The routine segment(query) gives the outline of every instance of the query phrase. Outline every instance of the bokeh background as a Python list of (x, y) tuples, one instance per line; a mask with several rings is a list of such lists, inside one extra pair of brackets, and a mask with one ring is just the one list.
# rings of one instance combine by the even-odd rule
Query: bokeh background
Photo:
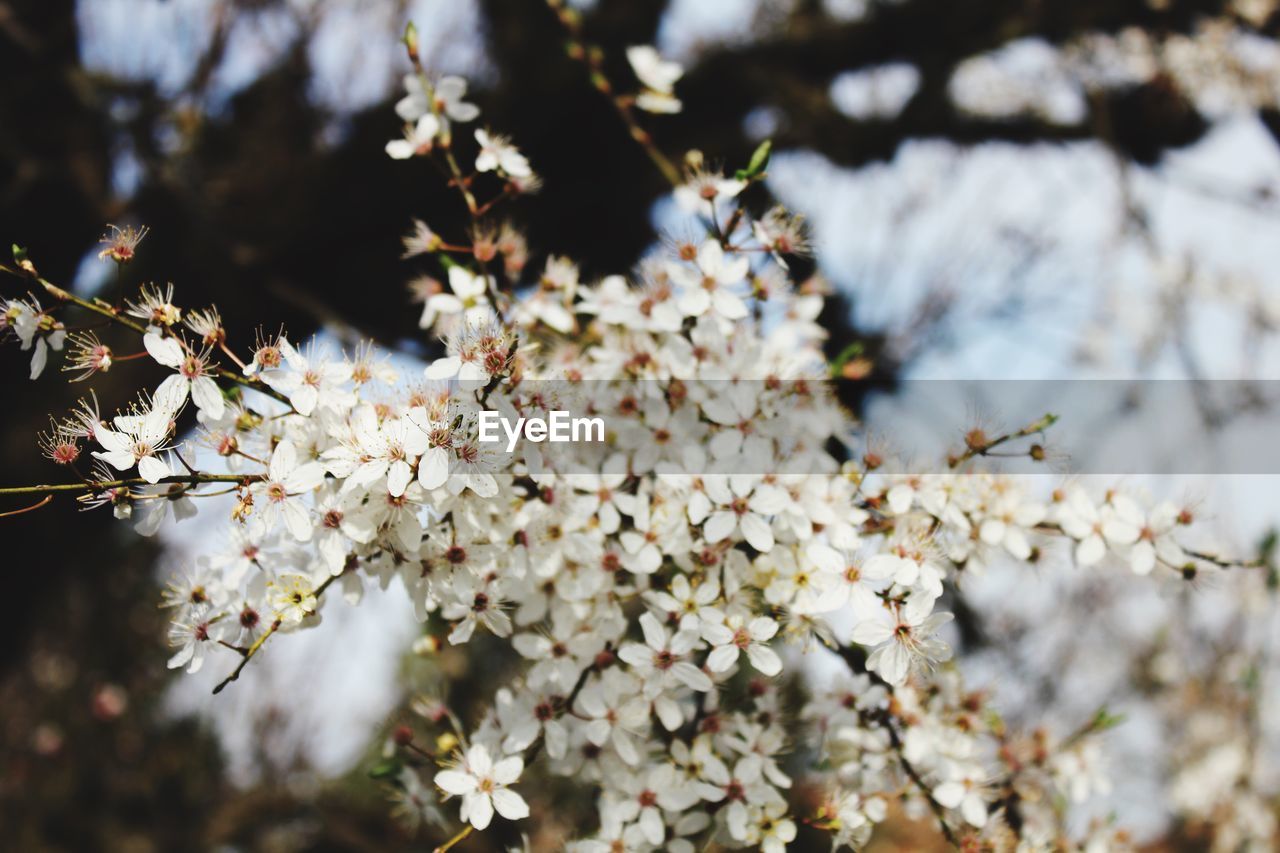
[[(646, 122), (673, 159), (692, 148), (733, 169), (766, 137), (776, 144), (767, 192), (809, 217), (817, 256), (797, 273), (825, 275), (836, 294), (825, 314), (833, 355), (860, 341), (867, 373), (889, 391), (903, 378), (1276, 378), (1280, 291), (1280, 17), (1272, 0), (599, 0), (574, 4), (614, 79), (628, 80), (624, 47), (648, 42), (686, 66), (683, 113)], [(578, 259), (586, 279), (630, 269), (679, 219), (666, 184), (565, 50), (565, 33), (546, 4), (529, 0), (0, 0), (0, 240), (26, 245), (45, 276), (88, 294), (109, 282), (96, 245), (107, 223), (151, 226), (130, 277), (177, 284), (184, 305), (217, 304), (234, 339), (246, 347), (258, 327), (370, 340), (412, 358), (427, 354), (406, 284), (417, 271), (400, 259), (400, 238), (415, 215), (445, 233), (462, 229), (465, 214), (425, 164), (392, 163), (381, 150), (401, 129), (391, 107), (407, 64), (397, 41), (407, 19), (417, 21), (428, 68), (468, 76), (484, 122), (513, 136), (546, 184), (513, 207), (538, 260), (548, 252)], [(215, 703), (203, 682), (177, 687), (166, 670), (158, 586), (193, 534), (145, 541), (103, 513), (80, 514), (70, 501), (0, 523), (0, 848), (17, 850), (398, 849), (421, 845), (388, 818), (384, 793), (366, 777), (406, 690), (405, 654), (416, 633), (401, 600), (327, 614), (322, 637), (276, 651)], [(1011, 714), (1085, 714), (1099, 696), (1121, 702), (1140, 685), (1144, 657), (1172, 615), (1231, 637), (1231, 582), (1205, 583), (1185, 594), (1154, 591), (1135, 609), (1107, 610), (1133, 589), (1094, 579), (1054, 582), (1045, 572), (1019, 600), (997, 581), (976, 591), (959, 640), (980, 661), (972, 676), (998, 690), (1014, 664), (1037, 675), (1010, 692)], [(9, 346), (0, 364), (6, 404), (0, 432), (4, 484), (39, 483), (57, 475), (36, 453), (34, 434), (77, 396), (57, 375), (28, 383), (25, 359)], [(1218, 477), (1207, 483), (1155, 477), (1152, 491), (1199, 496), (1225, 548), (1248, 554), (1280, 514), (1268, 477)], [(1163, 737), (1158, 714), (1135, 728), (1122, 791), (1100, 808), (1120, 809), (1152, 847), (1200, 849), (1144, 751)], [(124, 401), (154, 365), (110, 372), (97, 393), (109, 406)], [(1205, 447), (1226, 439), (1239, 405), (1205, 423)], [(1132, 660), (1101, 662), (1084, 643), (1134, 648)], [(1045, 617), (1075, 608), (1094, 614), (1087, 630)], [(1238, 642), (1273, 643), (1273, 621)], [(1202, 664), (1221, 668), (1230, 648)]]

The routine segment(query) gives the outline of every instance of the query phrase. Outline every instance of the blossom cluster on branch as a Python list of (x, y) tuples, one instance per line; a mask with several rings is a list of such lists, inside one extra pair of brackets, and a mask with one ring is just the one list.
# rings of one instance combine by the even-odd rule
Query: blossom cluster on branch
[[(1081, 567), (1114, 557), (1140, 575), (1193, 573), (1226, 563), (1179, 544), (1193, 514), (1169, 503), (1148, 507), (1119, 490), (1097, 497), (1076, 486), (1038, 497), (1024, 481), (978, 468), (997, 445), (1036, 458), (1045, 421), (1010, 435), (971, 434), (939, 473), (888, 476), (873, 453), (833, 455), (831, 447), (851, 447), (855, 425), (825, 384), (834, 371), (822, 355), (821, 280), (792, 281), (788, 261), (808, 249), (800, 219), (777, 207), (754, 215), (744, 198), (765, 176), (768, 148), (731, 176), (687, 156), (675, 199), (705, 226), (697, 238), (674, 238), (632, 275), (583, 282), (572, 260), (550, 256), (539, 270), (517, 226), (490, 218), (501, 201), (539, 188), (533, 166), (508, 138), (484, 129), (456, 132), (480, 117), (460, 77), (433, 78), (420, 64), (412, 30), (406, 38), (414, 68), (397, 109), (406, 134), (385, 147), (391, 158), (435, 162), (473, 221), (467, 234), (441, 235), (420, 221), (405, 239), (406, 255), (433, 265), (414, 288), (424, 303), (421, 324), (441, 347), (419, 376), (405, 377), (373, 346), (342, 354), (273, 333), (237, 355), (215, 308), (193, 310), (175, 302), (174, 288), (149, 285), (123, 304), (80, 297), (44, 279), (20, 249), (10, 271), (32, 290), (0, 304), (0, 327), (33, 354), (33, 378), (60, 349), (79, 382), (146, 356), (170, 373), (110, 418), (90, 396), (40, 439), (48, 457), (73, 475), (66, 484), (6, 490), (9, 494), (76, 492), (87, 507), (107, 506), (145, 535), (196, 516), (204, 498), (233, 495), (234, 510), (205, 555), (169, 585), (171, 668), (227, 667), (221, 691), (275, 638), (319, 626), (323, 601), (338, 595), (352, 606), (376, 588), (402, 587), (436, 644), (502, 643), (524, 662), (511, 680), (485, 684), (493, 699), (483, 718), (461, 721), (444, 699), (416, 704), (440, 752), (411, 730), (396, 733), (389, 783), (409, 823), (464, 824), (455, 841), (495, 820), (530, 821), (529, 774), (558, 775), (593, 793), (598, 820), (566, 843), (576, 851), (701, 849), (707, 841), (779, 851), (797, 837), (797, 820), (830, 831), (834, 845), (861, 845), (894, 808), (935, 821), (949, 841), (991, 847), (1114, 849), (1121, 837), (1106, 823), (1074, 836), (1067, 830), (1070, 804), (1106, 787), (1095, 736), (1116, 722), (1104, 712), (1070, 737), (1010, 733), (982, 694), (966, 690), (945, 634), (957, 579), (999, 558), (1035, 563), (1055, 541), (1068, 541)], [(493, 409), (524, 417), (556, 409), (541, 382), (590, 387), (591, 409), (608, 417), (607, 440), (575, 451), (573, 471), (557, 471), (555, 456), (503, 453), (478, 438), (479, 413)], [(630, 107), (671, 113), (679, 69), (643, 47), (628, 54), (642, 88), (632, 97), (598, 84), (631, 122)], [(125, 330), (143, 349), (121, 357), (92, 331), (69, 331), (60, 317), (74, 306)], [(849, 674), (823, 690), (803, 690), (809, 653), (842, 657)], [(102, 255), (127, 270), (142, 234), (116, 230)], [(788, 677), (806, 693), (799, 710), (783, 698)], [(819, 807), (800, 813), (799, 791), (821, 791)], [(802, 429), (771, 429), (780, 410)]]

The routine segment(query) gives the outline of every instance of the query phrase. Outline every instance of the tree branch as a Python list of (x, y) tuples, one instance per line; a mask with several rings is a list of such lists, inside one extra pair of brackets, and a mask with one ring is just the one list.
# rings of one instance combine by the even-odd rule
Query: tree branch
[[(251, 659), (257, 655), (269, 637), (278, 631), (283, 621), (278, 616), (264, 633), (243, 653), (242, 659), (232, 672), (217, 685), (212, 692), (216, 695), (226, 688), (229, 684), (237, 680)], [(314, 591), (314, 595), (317, 601), (317, 611), (324, 591), (341, 575), (331, 575), (322, 582)]]
[[(52, 296), (60, 302), (68, 302), (104, 317), (113, 322), (144, 336), (147, 331), (145, 326), (121, 314), (117, 309), (95, 302), (83, 299), (43, 278), (36, 273), (19, 270), (0, 264), (0, 272), (36, 281)], [(218, 377), (254, 390), (271, 397), (293, 408), (289, 398), (272, 388), (257, 377), (248, 377), (236, 372), (217, 366), (213, 371)]]
[[(960, 845), (946, 818), (946, 810), (933, 796), (932, 791), (923, 777), (906, 756), (903, 741), (893, 722), (892, 711), (884, 710), (868, 715), (867, 719), (880, 725), (889, 735), (891, 747), (906, 775), (927, 801), (937, 820), (944, 836), (949, 843), (958, 849)], [(859, 646), (834, 646), (829, 648), (841, 657), (852, 672), (868, 676), (876, 684), (882, 687), (892, 696), (895, 688), (876, 673), (868, 669), (866, 651)]]
[(162, 478), (153, 484), (140, 477), (120, 479), (116, 480), (65, 484), (45, 484), (17, 487), (0, 487), (0, 496), (68, 492), (84, 492), (89, 493), (124, 487), (169, 484), (183, 484), (196, 485), (204, 483), (248, 483), (265, 479), (263, 474), (197, 474), (177, 475)]

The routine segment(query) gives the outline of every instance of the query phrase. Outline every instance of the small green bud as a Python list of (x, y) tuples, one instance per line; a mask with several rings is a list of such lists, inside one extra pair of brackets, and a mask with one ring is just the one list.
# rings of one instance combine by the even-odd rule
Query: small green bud
[(406, 47), (410, 59), (415, 62), (419, 59), (419, 45), (418, 32), (414, 23), (411, 20), (406, 26), (402, 41)]
[(846, 364), (852, 360), (861, 357), (864, 353), (864, 344), (860, 341), (854, 341), (844, 348), (832, 361), (830, 365), (830, 375), (834, 377), (840, 377)]

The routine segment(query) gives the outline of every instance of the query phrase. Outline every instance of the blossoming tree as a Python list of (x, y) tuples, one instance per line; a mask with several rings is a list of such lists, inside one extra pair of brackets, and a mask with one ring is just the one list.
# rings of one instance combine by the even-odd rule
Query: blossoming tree
[[(412, 702), (413, 723), (396, 727), (374, 775), (393, 792), (396, 813), (449, 848), (506, 820), (536, 840), (548, 816), (531, 807), (539, 778), (562, 778), (593, 799), (595, 819), (556, 842), (578, 851), (786, 848), (803, 824), (828, 833), (833, 845), (861, 846), (894, 813), (925, 819), (950, 843), (972, 849), (1116, 849), (1125, 836), (1107, 821), (1076, 827), (1071, 806), (1102, 786), (1099, 736), (1118, 720), (1103, 708), (1072, 732), (1013, 731), (983, 693), (967, 689), (947, 634), (962, 578), (997, 558), (1032, 564), (1057, 549), (1086, 571), (1125, 570), (1163, 584), (1215, 570), (1256, 567), (1192, 547), (1193, 511), (1165, 501), (1147, 505), (1119, 488), (1095, 495), (1075, 484), (1045, 494), (986, 465), (1001, 453), (1040, 461), (1053, 415), (1002, 434), (973, 430), (935, 472), (891, 475), (877, 452), (849, 452), (856, 425), (826, 384), (850, 366), (823, 358), (822, 282), (792, 280), (789, 263), (808, 249), (801, 221), (779, 207), (758, 210), (751, 198), (768, 170), (769, 146), (727, 175), (693, 152), (672, 162), (642, 126), (642, 113), (676, 113), (681, 69), (645, 45), (627, 52), (638, 87), (618, 89), (562, 9), (574, 54), (702, 231), (674, 238), (633, 274), (583, 282), (572, 259), (552, 256), (537, 265), (517, 223), (496, 218), (507, 200), (538, 190), (537, 166), (483, 119), (461, 78), (432, 75), (409, 28), (402, 137), (386, 143), (389, 158), (430, 160), (469, 213), (470, 228), (454, 235), (414, 221), (404, 251), (438, 276), (421, 280), (422, 328), (440, 353), (410, 376), (372, 346), (341, 354), (279, 333), (261, 336), (252, 349), (234, 343), (215, 309), (181, 305), (176, 287), (147, 284), (122, 301), (82, 297), (42, 276), (38, 259), (17, 247), (3, 270), (21, 290), (0, 302), (0, 329), (29, 354), (33, 380), (57, 362), (80, 383), (146, 357), (171, 372), (114, 413), (90, 394), (38, 440), (65, 478), (57, 484), (0, 489), (4, 498), (36, 497), (21, 513), (68, 494), (146, 534), (212, 514), (224, 533), (166, 589), (172, 669), (222, 668), (219, 693), (290, 634), (319, 629), (322, 609), (352, 605), (393, 585), (404, 590), (425, 628), (419, 650), (470, 646), (490, 700), (484, 713), (464, 717), (440, 684)], [(477, 436), (481, 411), (530, 417), (578, 404), (608, 421), (606, 440), (561, 454), (530, 447), (504, 454)], [(147, 232), (113, 228), (101, 256), (125, 273)], [(1266, 823), (1228, 816), (1246, 840), (1266, 839)], [(816, 659), (840, 663), (844, 675), (818, 683), (811, 677)], [(515, 664), (491, 669), (485, 662), (497, 647)]]

